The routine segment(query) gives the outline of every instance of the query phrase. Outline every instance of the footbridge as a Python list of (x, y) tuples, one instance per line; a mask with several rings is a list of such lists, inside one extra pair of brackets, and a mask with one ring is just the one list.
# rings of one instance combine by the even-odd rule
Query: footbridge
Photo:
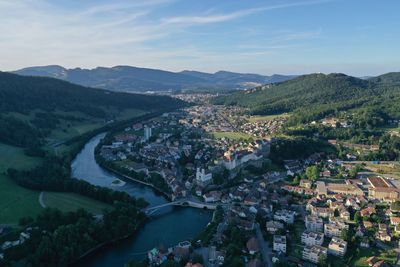
[(153, 214), (157, 211), (165, 207), (172, 206), (183, 206), (197, 208), (204, 209), (208, 209), (212, 210), (216, 209), (217, 205), (217, 204), (198, 201), (196, 201), (192, 199), (180, 199), (178, 200), (159, 205), (151, 207), (148, 207), (142, 210), (148, 215), (152, 215)]

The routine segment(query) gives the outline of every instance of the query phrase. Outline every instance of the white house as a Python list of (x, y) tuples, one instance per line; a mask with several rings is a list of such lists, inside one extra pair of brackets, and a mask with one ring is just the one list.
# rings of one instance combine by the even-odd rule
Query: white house
[(305, 231), (304, 231), (301, 237), (301, 242), (307, 246), (313, 246), (317, 245), (320, 246), (323, 244), (324, 240), (324, 234), (322, 233), (312, 232), (307, 230)]
[(286, 210), (280, 210), (276, 212), (275, 212), (274, 216), (274, 220), (282, 221), (288, 224), (293, 224), (294, 222), (294, 218), (296, 213), (294, 211)]
[(274, 235), (273, 238), (273, 250), (279, 252), (286, 253), (286, 236), (276, 235)]

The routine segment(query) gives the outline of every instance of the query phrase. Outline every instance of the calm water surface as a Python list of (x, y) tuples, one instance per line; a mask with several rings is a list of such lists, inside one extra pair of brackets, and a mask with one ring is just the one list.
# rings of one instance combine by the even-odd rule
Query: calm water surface
[[(132, 259), (143, 259), (146, 255), (147, 251), (161, 244), (167, 247), (175, 245), (179, 242), (185, 240), (189, 240), (194, 237), (210, 222), (212, 216), (212, 212), (199, 209), (180, 207), (166, 207), (156, 213), (151, 219), (135, 236), (103, 248), (90, 255), (74, 266), (81, 267), (101, 267), (122, 266)], [(72, 164), (72, 173), (74, 177), (85, 180), (93, 184), (108, 187), (126, 192), (131, 195), (137, 198), (142, 197), (153, 206), (168, 202), (162, 195), (158, 194), (151, 188), (137, 183), (127, 181), (125, 185), (120, 187), (116, 187), (111, 185), (117, 176), (101, 168), (96, 162), (94, 156), (94, 150), (96, 146), (104, 136), (106, 134), (100, 134), (89, 141), (75, 159)]]

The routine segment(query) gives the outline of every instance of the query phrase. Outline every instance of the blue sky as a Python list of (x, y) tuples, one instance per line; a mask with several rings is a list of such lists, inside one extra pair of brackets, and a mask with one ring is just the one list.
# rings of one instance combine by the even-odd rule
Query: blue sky
[(87, 0), (83, 1), (51, 0), (0, 0), (0, 70), (12, 70), (28, 66), (56, 64), (71, 68), (75, 67), (92, 68), (99, 66), (129, 65), (179, 71), (186, 69), (213, 72), (220, 70), (266, 74), (299, 74), (315, 72), (341, 72), (356, 76), (374, 75), (392, 71), (400, 71), (400, 1), (396, 0), (229, 0), (168, 0), (112, 1)]

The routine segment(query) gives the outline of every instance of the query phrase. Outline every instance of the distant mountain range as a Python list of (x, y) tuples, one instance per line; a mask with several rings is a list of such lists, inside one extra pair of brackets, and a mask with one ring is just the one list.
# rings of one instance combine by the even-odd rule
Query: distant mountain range
[(80, 85), (117, 91), (131, 91), (136, 92), (173, 90), (171, 91), (202, 89), (219, 89), (230, 90), (250, 88), (264, 84), (269, 84), (289, 80), (295, 77), (294, 75), (277, 75), (266, 76), (255, 74), (246, 74), (223, 71), (219, 71), (215, 73), (207, 73), (195, 71), (191, 71), (173, 72), (155, 69), (142, 68), (129, 66), (117, 66), (109, 68), (103, 67), (98, 67), (94, 69), (80, 69), (82, 68), (69, 69), (56, 65), (46, 66), (30, 67), (14, 71), (13, 73), (26, 76), (39, 76), (50, 77), (65, 80)]

